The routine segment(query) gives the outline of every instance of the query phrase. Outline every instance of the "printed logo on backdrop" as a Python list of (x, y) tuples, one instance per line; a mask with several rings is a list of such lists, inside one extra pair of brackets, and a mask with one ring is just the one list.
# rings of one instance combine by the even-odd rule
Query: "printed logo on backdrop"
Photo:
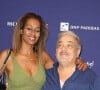
[(8, 27), (13, 27), (17, 25), (17, 22), (14, 22), (8, 21), (7, 24)]
[[(13, 27), (17, 25), (17, 22), (14, 22), (8, 21), (7, 24), (8, 27)], [(46, 24), (47, 26), (49, 25), (47, 24)]]
[[(13, 27), (17, 25), (17, 22), (11, 21), (7, 21), (6, 24), (7, 27)], [(0, 20), (0, 29), (3, 27), (5, 27), (5, 22), (3, 21), (1, 22)]]
[[(87, 30), (96, 31), (100, 30), (100, 27), (99, 26), (95, 26), (94, 24), (94, 26), (82, 25), (72, 25), (68, 22), (60, 22), (60, 31), (64, 31), (73, 30)], [(15, 21), (11, 22), (13, 21), (7, 21), (7, 27), (13, 27), (17, 25), (17, 22), (13, 22)], [(48, 24), (47, 25), (48, 27)]]
[(94, 26), (82, 25), (72, 25), (68, 22), (61, 22), (60, 25), (60, 31), (64, 31), (73, 30), (87, 30), (96, 31), (100, 30), (100, 27), (98, 26)]
[(90, 69), (91, 68), (94, 66), (94, 61), (87, 61), (86, 63)]

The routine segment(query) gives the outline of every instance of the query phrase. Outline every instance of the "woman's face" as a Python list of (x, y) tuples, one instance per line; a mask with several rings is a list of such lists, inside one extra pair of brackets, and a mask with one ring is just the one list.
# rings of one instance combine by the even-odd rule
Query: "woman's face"
[(31, 18), (29, 19), (28, 19), (25, 25), (23, 30), (21, 30), (22, 38), (22, 42), (24, 42), (28, 44), (33, 45), (37, 42), (40, 36), (40, 23), (37, 19)]

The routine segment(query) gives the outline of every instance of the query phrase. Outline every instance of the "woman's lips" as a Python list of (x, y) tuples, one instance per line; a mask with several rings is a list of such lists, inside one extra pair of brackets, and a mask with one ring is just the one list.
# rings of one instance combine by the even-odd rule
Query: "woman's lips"
[(35, 41), (37, 39), (34, 37), (29, 37), (30, 40)]

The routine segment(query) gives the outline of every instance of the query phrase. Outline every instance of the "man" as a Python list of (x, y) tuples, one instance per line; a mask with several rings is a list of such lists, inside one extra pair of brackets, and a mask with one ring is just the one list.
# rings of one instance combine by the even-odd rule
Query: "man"
[(75, 64), (77, 57), (78, 59), (81, 51), (81, 43), (79, 38), (76, 34), (71, 31), (65, 31), (60, 33), (58, 38), (56, 50), (56, 57), (58, 62), (56, 63), (55, 63), (53, 68), (46, 71), (47, 76), (47, 80), (43, 88), (43, 90), (98, 90), (96, 89), (100, 90), (100, 86), (99, 84), (100, 80), (97, 79), (97, 76), (93, 70), (89, 69), (85, 70), (84, 72), (77, 69), (77, 65)]

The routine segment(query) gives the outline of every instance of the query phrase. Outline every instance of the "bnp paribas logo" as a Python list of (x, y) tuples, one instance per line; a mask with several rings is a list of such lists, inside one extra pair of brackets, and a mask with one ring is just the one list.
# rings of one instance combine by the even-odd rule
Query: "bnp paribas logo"
[(68, 31), (69, 29), (69, 23), (67, 22), (61, 22), (60, 25), (60, 31)]
[(64, 31), (73, 30), (87, 30), (96, 31), (100, 30), (100, 27), (99, 26), (91, 25), (80, 25), (76, 24), (74, 25), (73, 23), (73, 25), (68, 22), (60, 22), (60, 31)]

